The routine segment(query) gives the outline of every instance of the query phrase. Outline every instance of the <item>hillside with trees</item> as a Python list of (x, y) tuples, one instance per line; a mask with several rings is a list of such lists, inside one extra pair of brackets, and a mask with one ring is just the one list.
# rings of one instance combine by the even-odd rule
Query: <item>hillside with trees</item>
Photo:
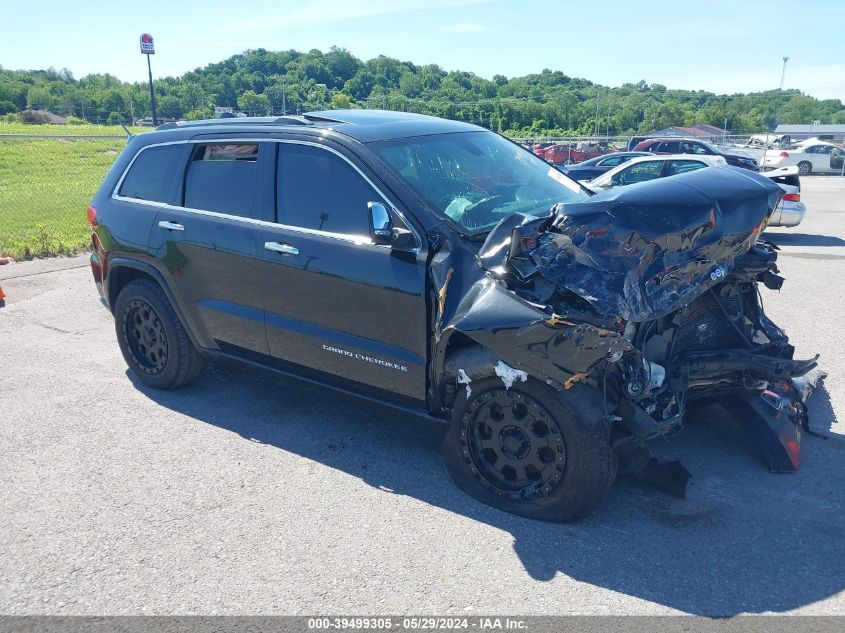
[[(765, 131), (780, 123), (845, 123), (845, 107), (839, 99), (818, 100), (794, 90), (722, 95), (704, 91), (673, 90), (659, 84), (629, 83), (611, 88), (553, 70), (509, 79), (499, 74), (488, 80), (470, 72), (445, 70), (436, 65), (419, 65), (383, 56), (363, 62), (345, 50), (333, 47), (326, 53), (314, 49), (308, 52), (251, 50), (178, 76), (154, 80), (159, 117), (195, 119), (212, 117), (214, 106), (228, 106), (252, 115), (294, 113), (312, 110), (363, 107), (413, 111), (467, 121), (510, 135), (626, 135), (676, 125), (708, 124), (728, 128), (735, 133)], [(0, 67), (0, 114), (39, 108), (97, 123), (127, 122), (150, 115), (148, 84), (123, 82), (109, 74), (93, 74), (77, 79), (67, 70), (8, 70)]]

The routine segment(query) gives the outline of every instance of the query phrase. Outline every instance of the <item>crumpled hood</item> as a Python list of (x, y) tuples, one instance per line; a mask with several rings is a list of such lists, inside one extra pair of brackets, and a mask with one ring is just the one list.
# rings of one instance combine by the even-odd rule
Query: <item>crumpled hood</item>
[(525, 283), (538, 276), (557, 287), (567, 289), (587, 301), (598, 313), (637, 322), (656, 319), (676, 311), (723, 279), (732, 270), (735, 259), (748, 251), (755, 242), (784, 191), (771, 180), (747, 170), (716, 166), (677, 176), (609, 190), (582, 202), (563, 205), (549, 217), (539, 219), (518, 214), (505, 218), (490, 233), (478, 256), (482, 266), (494, 275)]

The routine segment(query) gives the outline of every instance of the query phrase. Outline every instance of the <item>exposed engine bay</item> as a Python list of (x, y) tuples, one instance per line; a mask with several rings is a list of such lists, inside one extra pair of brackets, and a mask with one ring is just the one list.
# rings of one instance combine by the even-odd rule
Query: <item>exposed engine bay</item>
[[(690, 402), (718, 402), (750, 431), (772, 471), (785, 472), (799, 468), (801, 430), (809, 431), (805, 400), (824, 375), (817, 367), (818, 356), (797, 360), (787, 335), (764, 314), (759, 286), (778, 291), (785, 280), (778, 274), (776, 247), (760, 238), (769, 217), (779, 202), (783, 191), (768, 179), (742, 170), (718, 167), (638, 186), (614, 189), (581, 202), (555, 206), (544, 219), (515, 214), (502, 221), (489, 234), (477, 257), (488, 275), (469, 292), (442, 331), (458, 330), (491, 350), (508, 364), (566, 388), (574, 381), (591, 381), (602, 393), (606, 417), (613, 421), (612, 441), (620, 456), (623, 470), (641, 473), (671, 491), (682, 495), (689, 475), (678, 463), (658, 465), (645, 448), (645, 442), (679, 427)], [(446, 363), (446, 375), (455, 375), (459, 368), (468, 389), (480, 367), (495, 360), (458, 357)], [(519, 307), (508, 302), (502, 292), (518, 299)]]

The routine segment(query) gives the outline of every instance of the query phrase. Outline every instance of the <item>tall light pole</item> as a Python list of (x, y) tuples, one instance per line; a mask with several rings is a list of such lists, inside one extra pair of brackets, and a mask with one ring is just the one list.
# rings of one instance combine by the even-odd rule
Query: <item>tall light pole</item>
[[(783, 62), (782, 71), (779, 88), (779, 98), (782, 97), (783, 86), (784, 82), (786, 66), (789, 58), (787, 55), (782, 58)], [(765, 165), (768, 149), (769, 141), (769, 131), (767, 130), (765, 145), (763, 154), (762, 161)], [(777, 119), (776, 122), (779, 121), (780, 103), (778, 103)]]
[(152, 36), (149, 34), (145, 33), (140, 36), (140, 47), (141, 53), (147, 56), (149, 79), (149, 84), (151, 103), (151, 107), (153, 126), (157, 126), (156, 104), (155, 99), (151, 69), (150, 55), (155, 53), (154, 48), (154, 42)]

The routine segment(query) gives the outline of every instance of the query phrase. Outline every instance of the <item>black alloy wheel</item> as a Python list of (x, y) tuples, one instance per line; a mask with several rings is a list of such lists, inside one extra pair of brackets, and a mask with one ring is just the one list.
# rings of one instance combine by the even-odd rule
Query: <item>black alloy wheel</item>
[(602, 393), (594, 387), (579, 383), (570, 388), (559, 391), (532, 378), (506, 386), (497, 375), (473, 380), (467, 385), (460, 384), (453, 407), (451, 427), (443, 442), (444, 459), (449, 474), (461, 489), (487, 505), (522, 516), (549, 521), (575, 521), (587, 515), (605, 498), (614, 482), (617, 469), (616, 456), (610, 445), (610, 427), (603, 410)]
[(129, 282), (119, 292), (114, 306), (115, 330), (122, 355), (133, 374), (144, 384), (159, 389), (171, 389), (179, 387), (192, 381), (200, 374), (205, 364), (204, 358), (194, 345), (162, 287), (151, 278), (139, 278)]
[(168, 344), (166, 334), (160, 318), (152, 306), (142, 299), (132, 299), (126, 306), (123, 318), (124, 334), (128, 346), (141, 369), (145, 373), (152, 375), (160, 373), (165, 367), (168, 355)]
[(562, 481), (566, 460), (566, 452), (561, 430), (551, 415), (537, 400), (519, 392), (502, 388), (482, 394), (471, 402), (462, 419), (462, 447), (472, 460), (472, 471), (482, 484), (494, 493), (514, 500), (549, 494)]

